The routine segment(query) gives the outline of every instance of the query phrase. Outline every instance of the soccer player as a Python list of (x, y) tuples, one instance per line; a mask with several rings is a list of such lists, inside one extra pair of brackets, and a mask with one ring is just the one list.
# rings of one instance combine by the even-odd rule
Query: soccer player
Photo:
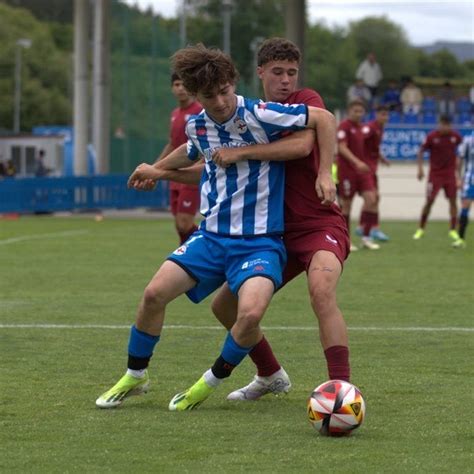
[[(211, 158), (220, 147), (244, 147), (250, 144), (274, 142), (286, 131), (300, 130), (306, 127), (316, 130), (322, 159), (330, 162), (335, 144), (335, 120), (333, 115), (324, 110), (303, 105), (286, 106), (249, 100), (235, 94), (235, 84), (238, 74), (230, 58), (221, 51), (198, 45), (179, 50), (173, 57), (173, 65), (188, 91), (197, 97), (205, 109), (200, 114), (189, 120), (186, 129), (189, 138), (186, 158), (175, 152), (153, 165), (140, 164), (130, 178), (129, 184), (156, 179), (160, 169), (171, 170), (191, 166), (202, 154), (205, 159), (205, 169), (201, 182), (201, 212), (206, 216), (199, 229), (180, 247), (171, 254), (146, 287), (129, 340), (128, 370), (120, 381), (96, 400), (97, 407), (109, 408), (119, 405), (126, 396), (146, 392), (149, 382), (147, 368), (155, 346), (159, 340), (164, 320), (166, 304), (185, 292), (192, 301), (199, 302), (227, 280), (232, 293), (238, 296), (237, 318), (227, 335), (220, 355), (210, 369), (189, 389), (173, 397), (169, 406), (170, 410), (186, 410), (198, 407), (234, 369), (262, 337), (259, 323), (274, 292), (281, 284), (286, 255), (281, 236), (283, 229), (283, 203), (284, 165), (280, 162), (257, 162), (244, 160), (227, 168), (217, 166)], [(334, 185), (330, 178), (319, 180), (321, 199), (334, 200)], [(276, 144), (268, 145), (269, 152), (278, 154), (285, 145)]]
[(426, 201), (422, 209), (419, 227), (413, 236), (413, 239), (417, 240), (421, 239), (424, 235), (427, 220), (436, 197), (440, 189), (444, 189), (445, 195), (449, 202), (450, 224), (449, 235), (453, 241), (459, 240), (459, 235), (456, 230), (457, 212), (457, 203), (456, 201), (457, 189), (460, 185), (460, 180), (458, 172), (457, 157), (456, 153), (458, 146), (462, 141), (461, 135), (451, 127), (451, 119), (446, 116), (441, 116), (439, 120), (438, 128), (428, 134), (417, 155), (418, 169), (417, 177), (420, 181), (424, 179), (423, 162), (423, 156), (425, 151), (429, 152), (430, 169), (429, 170)]
[[(288, 256), (288, 262), (283, 277), (283, 286), (302, 272), (306, 272), (311, 305), (318, 319), (320, 340), (326, 360), (329, 378), (350, 381), (350, 369), (347, 330), (342, 314), (337, 304), (336, 291), (344, 260), (348, 257), (350, 243), (345, 221), (337, 205), (322, 198), (318, 189), (320, 181), (327, 181), (331, 173), (332, 157), (326, 158), (314, 144), (314, 139), (310, 135), (309, 146), (311, 153), (302, 154), (285, 152), (281, 154), (281, 159), (302, 158), (286, 162), (285, 203), (285, 227), (284, 240)], [(302, 103), (324, 109), (321, 97), (311, 89), (296, 90), (301, 56), (299, 49), (291, 42), (282, 38), (270, 38), (262, 44), (258, 53), (258, 74), (262, 82), (266, 100), (284, 103)], [(228, 400), (256, 400), (267, 394), (288, 392), (291, 387), (290, 379), (276, 358), (267, 339), (263, 337), (248, 354), (257, 367), (257, 374), (248, 385), (230, 393)], [(225, 283), (213, 300), (213, 312), (226, 329), (232, 327), (237, 315), (238, 301)], [(254, 159), (275, 159), (276, 154), (259, 155), (254, 146), (244, 148), (222, 148), (216, 152), (216, 159), (225, 165), (242, 158), (247, 154)], [(183, 179), (184, 172), (179, 177), (175, 173), (161, 176), (165, 179), (171, 177)], [(303, 131), (292, 136), (308, 134), (312, 131)], [(266, 145), (259, 150), (267, 149), (272, 145)], [(282, 145), (287, 138), (277, 143)]]
[[(348, 229), (350, 229), (350, 215), (353, 199), (356, 193), (360, 194), (364, 201), (362, 210), (361, 223), (363, 231), (362, 240), (362, 246), (370, 250), (376, 250), (381, 247), (370, 238), (370, 229), (376, 225), (378, 212), (375, 176), (367, 162), (365, 150), (365, 138), (363, 132), (362, 120), (366, 110), (363, 102), (353, 100), (348, 107), (348, 115), (346, 120), (342, 121), (339, 125), (337, 134), (338, 146), (337, 165), (338, 163), (339, 199), (342, 212), (347, 224)], [(351, 250), (357, 250), (357, 247), (351, 244)]]
[(465, 236), (466, 228), (468, 224), (470, 207), (474, 198), (474, 133), (470, 133), (472, 134), (465, 137), (460, 147), (459, 154), (459, 173), (461, 176), (461, 168), (464, 168), (462, 183), (461, 200), (461, 210), (459, 218), (458, 230), (459, 238), (452, 243), (453, 248), (466, 248)]
[(377, 211), (374, 217), (362, 209), (360, 220), (360, 226), (356, 234), (365, 235), (368, 231), (362, 227), (365, 225), (371, 226), (369, 235), (372, 239), (380, 241), (388, 241), (389, 237), (379, 228), (379, 218), (380, 196), (378, 185), (377, 171), (379, 162), (389, 166), (391, 162), (381, 153), (380, 146), (383, 135), (385, 125), (389, 118), (389, 107), (384, 105), (378, 105), (376, 109), (375, 119), (363, 125), (362, 130), (364, 137), (366, 161), (370, 168), (376, 188), (376, 195)]
[[(171, 80), (171, 90), (179, 105), (171, 113), (170, 133), (169, 140), (157, 160), (161, 160), (178, 147), (188, 141), (185, 132), (185, 126), (190, 116), (198, 114), (202, 109), (201, 104), (184, 88), (182, 80), (176, 73), (172, 73)], [(197, 185), (193, 184), (183, 184), (171, 181), (169, 185), (171, 211), (175, 221), (175, 225), (179, 238), (180, 243), (183, 243), (197, 228), (194, 221), (195, 215), (199, 207), (199, 190)]]

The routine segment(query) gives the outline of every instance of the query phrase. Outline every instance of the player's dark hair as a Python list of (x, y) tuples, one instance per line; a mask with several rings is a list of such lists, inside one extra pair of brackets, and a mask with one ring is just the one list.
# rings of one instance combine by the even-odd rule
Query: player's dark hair
[(439, 119), (439, 121), (440, 123), (448, 125), (452, 123), (451, 118), (449, 115), (441, 115)]
[(364, 101), (357, 99), (350, 101), (348, 105), (348, 109), (350, 109), (356, 106), (362, 106), (366, 111), (367, 109), (367, 107)]
[(178, 50), (171, 58), (173, 69), (179, 76), (188, 92), (195, 96), (198, 92), (205, 93), (212, 93), (218, 87), (225, 84), (235, 84), (239, 76), (238, 72), (230, 57), (219, 49), (213, 48), (207, 48), (201, 43)]
[(279, 61), (284, 60), (293, 61), (299, 63), (301, 58), (301, 53), (297, 46), (292, 42), (284, 38), (274, 37), (264, 41), (260, 47), (257, 54), (257, 63), (259, 67), (273, 61)]
[(176, 81), (180, 81), (181, 79), (179, 75), (175, 72), (172, 72), (171, 77), (171, 84), (172, 84)]
[(375, 109), (376, 112), (389, 112), (389, 107), (387, 105), (379, 104)]

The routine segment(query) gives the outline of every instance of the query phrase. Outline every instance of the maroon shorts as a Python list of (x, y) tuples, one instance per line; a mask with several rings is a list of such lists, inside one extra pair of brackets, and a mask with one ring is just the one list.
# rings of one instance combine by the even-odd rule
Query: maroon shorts
[(342, 265), (349, 254), (350, 248), (350, 241), (347, 229), (339, 227), (327, 227), (326, 229), (288, 232), (284, 233), (284, 241), (288, 256), (288, 261), (283, 276), (283, 285), (290, 281), (303, 271), (307, 271), (314, 255), (318, 251), (323, 250), (331, 252), (336, 256)]
[(444, 189), (445, 195), (448, 199), (452, 198), (456, 198), (457, 194), (456, 179), (454, 173), (447, 175), (442, 175), (430, 174), (428, 178), (427, 189), (427, 200), (434, 200), (440, 190), (440, 189)]
[(178, 186), (180, 187), (170, 189), (170, 201), (171, 211), (174, 216), (179, 213), (195, 215), (199, 208), (200, 199), (198, 186), (182, 185)]
[(366, 173), (347, 172), (344, 170), (339, 170), (338, 177), (338, 181), (339, 185), (338, 190), (340, 197), (347, 199), (353, 198), (356, 193), (361, 194), (367, 191), (373, 191), (377, 190), (377, 181), (375, 173), (370, 172)]

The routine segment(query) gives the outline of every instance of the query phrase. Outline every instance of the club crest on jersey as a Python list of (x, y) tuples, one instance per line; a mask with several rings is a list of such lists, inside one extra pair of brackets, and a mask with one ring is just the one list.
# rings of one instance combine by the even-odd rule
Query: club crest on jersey
[(237, 129), (240, 134), (244, 133), (246, 132), (248, 128), (246, 123), (243, 119), (239, 117), (235, 117), (233, 121), (233, 122)]
[(197, 127), (196, 130), (196, 134), (199, 136), (204, 136), (206, 133), (206, 128), (204, 127)]
[(187, 247), (186, 245), (183, 245), (179, 247), (172, 253), (179, 256), (180, 255), (182, 255), (186, 253)]

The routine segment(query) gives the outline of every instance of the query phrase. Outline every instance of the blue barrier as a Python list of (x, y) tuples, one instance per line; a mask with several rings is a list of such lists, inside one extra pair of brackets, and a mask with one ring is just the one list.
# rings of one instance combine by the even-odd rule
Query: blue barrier
[[(428, 133), (436, 128), (436, 125), (401, 125), (389, 124), (385, 126), (381, 148), (382, 153), (389, 159), (402, 160), (415, 160), (418, 151), (421, 145), (424, 141)], [(453, 128), (458, 131), (461, 135), (465, 136), (472, 133), (472, 126), (460, 127), (453, 124)]]
[(167, 208), (169, 202), (167, 182), (158, 182), (156, 190), (151, 192), (137, 191), (126, 187), (128, 175), (105, 175), (103, 176), (43, 178), (31, 178), (17, 179), (11, 178), (0, 180), (0, 213), (11, 212), (45, 212), (100, 209), (126, 209), (140, 207)]

